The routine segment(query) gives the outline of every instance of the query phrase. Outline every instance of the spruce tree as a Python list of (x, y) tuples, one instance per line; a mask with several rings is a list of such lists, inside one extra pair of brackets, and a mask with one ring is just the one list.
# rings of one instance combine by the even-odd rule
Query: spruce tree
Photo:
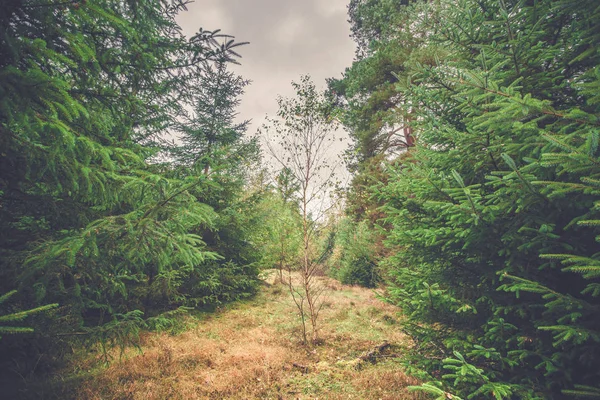
[[(229, 70), (225, 60), (220, 60), (204, 69), (195, 78), (191, 91), (193, 110), (184, 120), (179, 128), (181, 144), (173, 150), (178, 163), (193, 167), (207, 175), (211, 169), (223, 169), (226, 163), (240, 163), (240, 155), (233, 155), (236, 145), (239, 146), (243, 135), (246, 131), (249, 124), (248, 120), (240, 122), (235, 121), (241, 96), (249, 82)], [(231, 165), (229, 173), (236, 169), (237, 165)]]
[[(178, 142), (168, 148), (173, 161), (169, 168), (173, 177), (201, 177), (207, 181), (206, 185), (198, 186), (191, 192), (198, 202), (210, 205), (217, 212), (213, 224), (198, 227), (194, 232), (205, 238), (208, 249), (221, 255), (220, 259), (204, 263), (186, 284), (192, 301), (207, 304), (249, 296), (255, 292), (258, 280), (258, 262), (262, 256), (259, 247), (251, 241), (258, 224), (260, 194), (248, 195), (245, 191), (249, 173), (257, 164), (260, 158), (257, 142), (246, 136), (249, 121), (238, 121), (238, 107), (248, 81), (231, 71), (226, 58), (222, 57), (204, 68), (189, 82), (190, 109), (185, 112), (177, 125)], [(203, 299), (207, 294), (210, 301)]]
[[(424, 3), (423, 9), (436, 8), (429, 13), (412, 8), (415, 32), (426, 32), (428, 58), (412, 64), (408, 79), (395, 85), (395, 99), (409, 98), (416, 105), (413, 123), (417, 146), (407, 156), (382, 165), (387, 178), (374, 187), (386, 218), (379, 221), (391, 256), (382, 265), (392, 276), (390, 299), (400, 305), (407, 318), (403, 328), (413, 337), (415, 347), (405, 366), (427, 382), (420, 388), (440, 398), (555, 399), (599, 396), (598, 334), (597, 207), (598, 64), (598, 27), (600, 11), (595, 1), (574, 2), (562, 1), (465, 1)], [(390, 26), (387, 31), (402, 30), (401, 26)]]
[[(214, 224), (214, 210), (191, 194), (194, 189), (211, 184), (202, 176), (177, 177), (165, 173), (164, 167), (150, 162), (163, 133), (177, 124), (186, 106), (188, 83), (212, 62), (235, 56), (232, 40), (221, 46), (216, 41), (220, 33), (201, 30), (190, 39), (184, 37), (174, 18), (185, 6), (185, 2), (157, 1), (111, 1), (95, 0), (76, 2), (17, 0), (3, 4), (0, 14), (0, 148), (0, 271), (3, 293), (20, 288), (15, 300), (22, 310), (51, 302), (60, 303), (59, 313), (40, 332), (56, 343), (55, 333), (76, 333), (86, 337), (123, 337), (118, 331), (131, 322), (140, 321), (139, 315), (177, 307), (186, 296), (182, 291), (186, 278), (203, 263), (218, 258), (193, 231)], [(213, 296), (205, 292), (205, 301)]]

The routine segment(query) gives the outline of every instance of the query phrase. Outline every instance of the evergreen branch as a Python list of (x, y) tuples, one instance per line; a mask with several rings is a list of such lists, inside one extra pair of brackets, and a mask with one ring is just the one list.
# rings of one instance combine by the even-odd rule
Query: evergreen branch
[[(459, 84), (463, 84), (469, 86), (482, 90), (486, 92), (510, 99), (514, 101), (518, 104), (525, 106), (532, 106), (523, 101), (507, 93), (506, 93), (486, 87), (474, 84), (464, 80), (461, 78), (457, 80), (451, 80), (451, 82)], [(600, 121), (595, 122), (595, 121), (584, 120), (579, 118), (575, 118), (571, 117), (564, 113), (562, 113), (551, 108), (544, 109), (542, 108), (537, 110), (544, 115), (551, 116), (562, 119), (571, 120), (581, 124), (596, 126), (600, 126)]]
[(58, 7), (70, 5), (78, 4), (83, 0), (72, 0), (74, 1), (69, 1), (57, 3), (46, 3), (29, 5), (27, 4), (23, 4), (22, 7), (25, 8), (31, 9), (32, 8), (53, 7)]
[(530, 192), (535, 195), (539, 197), (547, 203), (550, 201), (538, 191), (535, 190), (530, 182), (527, 180), (525, 178), (517, 167), (516, 163), (514, 161), (508, 154), (502, 152), (501, 156), (510, 168), (516, 173), (518, 177), (525, 185)]
[(20, 321), (33, 314), (49, 310), (58, 307), (58, 304), (50, 304), (19, 312), (0, 316), (0, 322)]
[(156, 204), (156, 205), (145, 212), (138, 222), (138, 224), (143, 220), (147, 218), (151, 213), (163, 207), (178, 196), (196, 187), (205, 181), (205, 178), (200, 177), (197, 182), (195, 182), (187, 186), (176, 192), (164, 200)]

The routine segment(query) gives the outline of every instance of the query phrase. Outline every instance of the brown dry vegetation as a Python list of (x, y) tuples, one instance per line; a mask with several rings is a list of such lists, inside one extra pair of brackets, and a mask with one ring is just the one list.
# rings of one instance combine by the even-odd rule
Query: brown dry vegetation
[[(93, 367), (94, 357), (89, 356), (78, 364), (78, 370), (91, 369), (86, 377), (68, 391), (79, 399), (382, 399), (417, 399), (418, 395), (408, 392), (406, 386), (417, 383), (402, 373), (393, 358), (408, 344), (396, 323), (396, 309), (379, 301), (371, 290), (357, 287), (343, 286), (334, 281), (322, 278), (329, 289), (321, 316), (321, 344), (313, 348), (300, 346), (299, 318), (285, 286), (271, 281), (253, 301), (236, 305), (202, 320), (186, 332), (176, 335), (145, 333), (141, 339), (142, 352), (129, 348), (123, 357), (116, 356), (109, 368)], [(357, 363), (358, 357), (378, 345), (387, 340), (391, 345), (377, 363)]]

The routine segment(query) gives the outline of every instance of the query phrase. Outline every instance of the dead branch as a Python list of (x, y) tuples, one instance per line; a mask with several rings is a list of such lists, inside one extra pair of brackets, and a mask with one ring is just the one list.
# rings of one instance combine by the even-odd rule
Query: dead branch
[(308, 367), (294, 362), (293, 364), (292, 362), (292, 367), (297, 369), (301, 371), (302, 374), (306, 374), (309, 372), (309, 368)]
[(382, 357), (384, 350), (390, 347), (389, 342), (385, 341), (383, 343), (364, 353), (354, 362), (354, 366), (357, 370), (361, 369), (363, 364), (367, 362), (374, 364), (376, 363), (378, 358)]

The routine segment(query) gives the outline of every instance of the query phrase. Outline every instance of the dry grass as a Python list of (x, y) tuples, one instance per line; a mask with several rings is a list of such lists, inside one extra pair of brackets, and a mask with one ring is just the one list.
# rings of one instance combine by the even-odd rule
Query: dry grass
[(300, 345), (299, 326), (295, 309), (285, 285), (270, 284), (253, 302), (241, 304), (202, 320), (193, 329), (176, 336), (146, 333), (142, 338), (142, 353), (134, 349), (127, 350), (126, 355), (106, 368), (97, 368), (77, 389), (77, 398), (84, 399), (391, 399), (417, 399), (418, 395), (407, 392), (406, 386), (417, 383), (402, 373), (397, 364), (389, 357), (374, 365), (368, 363), (357, 366), (357, 357), (385, 340), (391, 344), (391, 353), (399, 353), (406, 345), (406, 339), (395, 324), (396, 312), (394, 308), (379, 301), (371, 290), (343, 285), (322, 277), (324, 283), (330, 288), (321, 316), (323, 343), (311, 349)]

